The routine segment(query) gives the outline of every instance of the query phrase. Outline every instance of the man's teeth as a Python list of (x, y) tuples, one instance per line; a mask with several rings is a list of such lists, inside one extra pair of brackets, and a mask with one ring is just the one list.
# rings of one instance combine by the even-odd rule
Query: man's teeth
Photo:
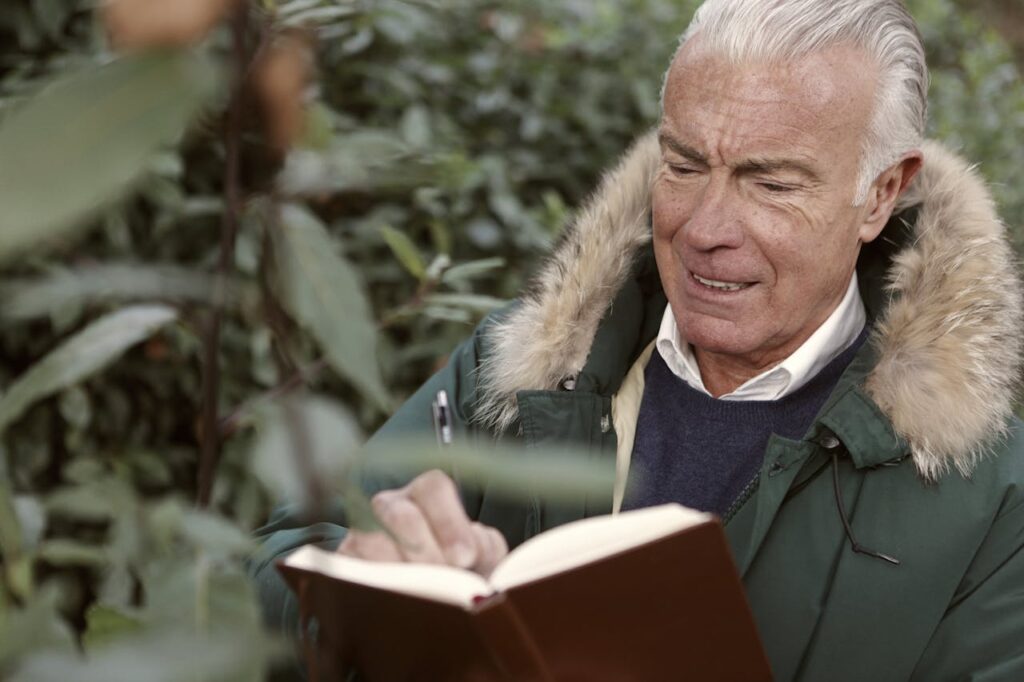
[(726, 291), (734, 291), (746, 288), (750, 285), (746, 283), (736, 283), (719, 281), (703, 278), (694, 274), (695, 279), (702, 284), (709, 287)]

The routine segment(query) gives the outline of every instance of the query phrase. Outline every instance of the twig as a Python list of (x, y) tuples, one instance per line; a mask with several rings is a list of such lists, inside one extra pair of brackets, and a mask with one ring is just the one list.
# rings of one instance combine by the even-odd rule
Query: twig
[(276, 386), (247, 400), (232, 410), (227, 416), (220, 420), (220, 438), (227, 438), (236, 432), (245, 416), (253, 411), (260, 404), (278, 399), (288, 395), (312, 382), (327, 366), (326, 358), (320, 358), (309, 365), (296, 371), (285, 380)]
[(391, 327), (400, 320), (409, 315), (417, 314), (426, 304), (426, 298), (435, 291), (440, 283), (439, 279), (428, 279), (421, 282), (411, 299), (400, 306), (386, 313), (377, 324), (378, 331), (383, 331)]
[[(229, 106), (225, 138), (226, 152), (224, 182), (225, 208), (222, 220), (220, 251), (216, 279), (218, 300), (232, 262), (242, 203), (242, 192), (240, 182), (240, 147), (242, 128), (244, 83), (247, 66), (247, 49), (248, 3), (242, 2), (238, 7), (232, 19), (234, 81), (232, 95)], [(220, 381), (219, 350), (223, 312), (221, 302), (216, 300), (203, 336), (202, 405), (200, 436), (201, 449), (197, 484), (198, 488), (197, 502), (200, 507), (207, 507), (211, 499), (216, 468), (219, 458), (221, 441), (218, 426), (218, 408)]]

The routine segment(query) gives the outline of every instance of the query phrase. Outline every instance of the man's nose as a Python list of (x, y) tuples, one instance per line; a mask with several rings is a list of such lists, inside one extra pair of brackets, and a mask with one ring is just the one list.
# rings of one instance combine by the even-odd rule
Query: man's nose
[(739, 248), (744, 240), (739, 197), (732, 193), (727, 179), (711, 177), (698, 198), (693, 210), (683, 229), (685, 241), (689, 247), (699, 251), (709, 251), (719, 248)]

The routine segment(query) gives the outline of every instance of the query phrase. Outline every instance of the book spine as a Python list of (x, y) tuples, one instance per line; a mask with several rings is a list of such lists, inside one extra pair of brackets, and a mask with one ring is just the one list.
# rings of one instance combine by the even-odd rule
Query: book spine
[(554, 682), (554, 678), (527, 626), (510, 600), (500, 593), (477, 605), (474, 614), (473, 621), (481, 635), (481, 639), (495, 660), (510, 680), (534, 682)]

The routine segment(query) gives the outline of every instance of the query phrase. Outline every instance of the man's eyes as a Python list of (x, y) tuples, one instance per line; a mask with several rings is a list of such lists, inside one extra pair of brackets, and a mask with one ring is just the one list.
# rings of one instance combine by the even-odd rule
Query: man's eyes
[(688, 177), (696, 174), (700, 171), (692, 167), (669, 164), (670, 171), (675, 175), (681, 177)]
[[(791, 185), (760, 179), (752, 179), (756, 185), (767, 192), (773, 194), (783, 194), (795, 191), (797, 188)], [(684, 178), (689, 178), (701, 174), (703, 170), (694, 166), (674, 164), (667, 164), (671, 173), (677, 177)]]
[(757, 184), (767, 191), (774, 194), (780, 194), (794, 191), (794, 188), (789, 186), (770, 182), (761, 181)]

